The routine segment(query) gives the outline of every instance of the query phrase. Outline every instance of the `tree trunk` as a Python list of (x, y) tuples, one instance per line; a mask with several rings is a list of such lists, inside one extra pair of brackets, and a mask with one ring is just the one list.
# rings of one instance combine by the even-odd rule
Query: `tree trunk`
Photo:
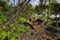
[[(2, 23), (0, 26), (2, 26), (6, 25), (6, 26), (10, 24), (11, 23), (16, 20), (19, 15), (23, 10), (25, 7), (30, 1), (30, 0), (27, 1), (27, 0), (21, 5), (21, 7), (17, 5), (17, 10), (15, 15), (5, 23)], [(15, 10), (13, 10), (11, 14), (13, 14), (16, 9), (16, 8), (15, 6)], [(18, 9), (18, 7), (19, 7), (19, 8)]]
[(58, 29), (58, 22), (57, 13), (55, 14), (56, 18), (56, 26)]

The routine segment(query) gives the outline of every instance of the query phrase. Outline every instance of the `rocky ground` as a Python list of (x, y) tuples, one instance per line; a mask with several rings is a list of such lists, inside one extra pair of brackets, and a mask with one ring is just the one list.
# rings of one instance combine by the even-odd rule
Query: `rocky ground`
[(26, 33), (22, 35), (21, 40), (60, 40), (60, 29), (55, 27), (50, 24), (46, 23), (43, 23), (39, 21), (40, 22), (36, 21), (32, 21), (32, 22), (26, 24), (30, 25), (31, 29), (31, 31)]

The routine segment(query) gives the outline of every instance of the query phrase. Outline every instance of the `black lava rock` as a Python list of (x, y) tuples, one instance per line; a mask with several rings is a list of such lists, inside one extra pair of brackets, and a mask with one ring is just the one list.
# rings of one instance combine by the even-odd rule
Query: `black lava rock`
[(56, 29), (51, 27), (47, 27), (49, 28), (46, 28), (46, 30), (52, 33), (57, 33), (59, 31)]

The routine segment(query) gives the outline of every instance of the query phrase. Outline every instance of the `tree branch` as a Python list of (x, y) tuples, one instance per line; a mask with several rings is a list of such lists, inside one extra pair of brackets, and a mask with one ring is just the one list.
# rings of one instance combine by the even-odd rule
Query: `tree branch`
[[(8, 17), (11, 16), (11, 14), (13, 14), (16, 11), (16, 14), (9, 20), (6, 23), (1, 24), (0, 26), (6, 25), (6, 26), (8, 25), (17, 19), (19, 15), (25, 7), (30, 2), (30, 0), (25, 0), (21, 7), (19, 6), (19, 4), (11, 11), (11, 14), (10, 13)], [(18, 9), (17, 8), (18, 8)], [(16, 10), (17, 9), (17, 10)]]

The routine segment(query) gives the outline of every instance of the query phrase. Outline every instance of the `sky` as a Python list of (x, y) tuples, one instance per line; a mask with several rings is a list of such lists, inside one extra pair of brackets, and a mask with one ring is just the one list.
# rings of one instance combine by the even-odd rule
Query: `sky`
[(39, 4), (38, 3), (39, 0), (31, 0), (30, 4), (31, 3), (33, 5)]
[(60, 3), (60, 0), (58, 0), (58, 3)]
[[(34, 7), (38, 2), (39, 0), (31, 0), (30, 2)], [(12, 4), (14, 2), (11, 0)], [(17, 2), (19, 0), (14, 0)]]
[[(39, 0), (31, 0), (30, 2), (33, 6), (37, 5)], [(58, 0), (58, 3), (60, 3), (60, 0)], [(14, 0), (17, 2), (19, 0)], [(13, 3), (13, 0), (10, 1)]]

